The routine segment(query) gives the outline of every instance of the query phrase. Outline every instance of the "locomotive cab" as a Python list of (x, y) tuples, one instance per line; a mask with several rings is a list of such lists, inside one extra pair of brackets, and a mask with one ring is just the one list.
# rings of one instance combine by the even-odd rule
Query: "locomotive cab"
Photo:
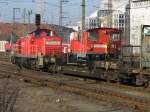
[(121, 31), (116, 29), (110, 28), (100, 28), (98, 29), (93, 30), (95, 29), (93, 29), (88, 31), (89, 40), (90, 44), (89, 49), (87, 53), (88, 55), (92, 55), (96, 57), (94, 58), (97, 60), (104, 60), (108, 58), (110, 59), (114, 59), (118, 58), (119, 54), (120, 56), (121, 44)]
[(120, 57), (121, 53), (121, 37), (122, 32), (120, 30), (112, 28), (97, 28), (95, 29), (91, 29), (84, 32), (82, 32), (82, 36), (80, 36), (70, 40), (70, 46), (71, 52), (70, 51), (69, 57), (71, 53), (71, 55), (72, 57), (76, 57), (76, 59), (73, 58), (74, 62), (79, 63), (83, 62), (84, 63), (90, 60), (97, 61), (101, 61), (109, 59), (118, 59)]

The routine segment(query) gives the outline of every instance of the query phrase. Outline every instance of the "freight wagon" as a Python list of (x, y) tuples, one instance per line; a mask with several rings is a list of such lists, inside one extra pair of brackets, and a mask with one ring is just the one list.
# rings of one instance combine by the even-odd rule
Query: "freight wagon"
[[(135, 82), (137, 86), (138, 85), (143, 85), (145, 84), (150, 85), (149, 82), (150, 84), (150, 25), (141, 25), (141, 30), (140, 28), (141, 33), (140, 40), (141, 38), (140, 45), (134, 45), (122, 46), (123, 55), (122, 56), (122, 66), (120, 68), (120, 74), (122, 74), (121, 77), (123, 79), (128, 79), (132, 81), (130, 82)], [(132, 52), (136, 50), (134, 49), (138, 49), (138, 53)], [(128, 53), (125, 53), (126, 52)]]

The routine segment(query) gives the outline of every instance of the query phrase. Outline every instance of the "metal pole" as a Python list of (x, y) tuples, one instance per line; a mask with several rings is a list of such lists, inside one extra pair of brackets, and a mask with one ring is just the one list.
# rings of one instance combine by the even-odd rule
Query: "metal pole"
[(51, 13), (51, 24), (53, 24), (54, 17), (53, 10), (52, 8)]
[(141, 40), (140, 53), (140, 70), (142, 70), (142, 49), (144, 36), (144, 25), (141, 25)]
[(15, 24), (15, 16), (16, 8), (13, 8), (13, 32), (12, 30), (13, 35), (14, 35), (16, 27)]
[(12, 44), (14, 40), (14, 36), (16, 35), (16, 11), (20, 11), (20, 8), (13, 8), (13, 22), (12, 31), (11, 42)]
[(109, 11), (107, 19), (108, 28), (109, 26), (111, 29), (112, 25), (112, 0), (108, 0), (108, 13)]
[(62, 26), (63, 24), (63, 19), (67, 17), (64, 17), (63, 14), (63, 4), (69, 2), (68, 0), (60, 0), (60, 4), (59, 9), (60, 9), (59, 20), (59, 25)]
[(23, 16), (23, 22), (25, 25), (26, 21), (26, 9), (24, 7)]
[[(130, 44), (131, 33), (130, 35), (131, 32), (130, 31), (131, 27), (130, 29), (131, 25), (130, 27), (131, 15), (131, 0), (129, 0), (129, 10), (127, 7), (127, 9), (129, 13), (128, 17), (129, 16), (128, 20), (129, 19), (128, 23), (125, 24), (129, 24), (129, 28), (128, 26), (129, 30), (128, 29), (129, 32), (129, 36), (128, 34), (129, 38), (129, 46)], [(132, 57), (133, 59), (133, 50), (134, 48), (132, 46), (131, 52), (130, 65), (131, 67), (132, 65), (133, 61)]]
[[(129, 25), (129, 38), (132, 38), (130, 36), (131, 36), (130, 32), (131, 33), (130, 31), (131, 27), (130, 29), (131, 25), (130, 27), (131, 17), (131, 0), (129, 0), (129, 24), (128, 22)], [(130, 39), (129, 42), (130, 44)]]
[(14, 29), (15, 23), (14, 22), (15, 18), (14, 9), (13, 10), (13, 18), (12, 31), (10, 41), (11, 45), (13, 42)]
[(24, 26), (23, 30), (24, 34), (26, 30), (26, 9), (24, 8), (22, 16), (23, 16), (23, 22)]
[(31, 29), (31, 20), (32, 10), (29, 10), (28, 13), (28, 26), (29, 24), (28, 28), (30, 32)]
[(83, 32), (85, 29), (85, 0), (81, 0), (81, 11), (82, 9), (81, 13), (82, 17), (81, 15), (81, 22), (80, 26), (81, 24), (80, 29), (81, 27), (80, 32), (80, 39), (81, 43), (80, 50), (80, 55), (83, 56), (84, 55), (85, 56), (84, 50), (84, 46), (82, 45), (84, 45), (83, 38)]
[(64, 1), (60, 0), (60, 8), (59, 6), (60, 10), (59, 21), (59, 25), (62, 26), (62, 12), (63, 14), (62, 10), (62, 6), (63, 8), (62, 3)]
[(82, 8), (82, 12), (81, 15), (82, 13), (81, 22), (81, 33), (84, 29), (85, 31), (85, 0), (82, 0), (81, 6)]

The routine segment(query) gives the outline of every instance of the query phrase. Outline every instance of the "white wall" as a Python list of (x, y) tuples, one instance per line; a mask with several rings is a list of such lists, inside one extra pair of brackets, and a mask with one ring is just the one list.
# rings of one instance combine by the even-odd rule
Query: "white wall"
[(130, 35), (130, 44), (133, 45), (140, 45), (141, 43), (141, 25), (150, 25), (150, 1), (144, 1), (146, 2), (141, 2), (131, 3), (131, 8), (130, 15), (131, 13), (130, 18), (131, 18), (130, 21), (130, 30), (131, 28)]
[(5, 44), (8, 42), (6, 41), (0, 41), (0, 52), (5, 52)]
[[(126, 21), (125, 36), (124, 41), (125, 39), (125, 45), (139, 46), (141, 45), (141, 29), (142, 25), (150, 25), (150, 1), (145, 1), (141, 2), (131, 2), (131, 5), (130, 7), (131, 8), (127, 7), (126, 16)], [(140, 47), (139, 48), (135, 47), (132, 49), (132, 53), (135, 54), (140, 54)]]

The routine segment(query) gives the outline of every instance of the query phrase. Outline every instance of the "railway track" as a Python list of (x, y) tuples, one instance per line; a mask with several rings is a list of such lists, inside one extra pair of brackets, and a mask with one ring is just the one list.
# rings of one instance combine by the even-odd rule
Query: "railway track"
[(83, 80), (77, 77), (63, 75), (61, 74), (53, 74), (53, 75), (49, 73), (38, 71), (27, 70), (23, 70), (20, 72), (18, 72), (18, 68), (14, 65), (11, 64), (4, 59), (4, 60), (0, 61), (0, 66), (1, 64), (0, 71), (0, 78), (6, 77), (10, 77), (15, 78), (19, 80), (22, 80), (29, 83), (37, 84), (37, 85), (49, 87), (53, 89), (60, 89), (60, 90), (74, 93), (89, 97), (90, 98), (94, 98), (96, 99), (114, 103), (116, 104), (123, 105), (131, 107), (135, 109), (137, 109), (141, 112), (149, 112), (150, 108), (150, 93), (149, 89), (145, 89), (138, 87), (134, 87), (123, 85), (110, 83), (100, 82), (95, 82), (97, 81), (87, 79), (86, 81)]
[[(132, 90), (143, 91), (143, 90), (149, 92), (150, 92), (150, 88), (145, 88), (131, 85), (127, 85), (119, 83), (119, 84), (108, 82), (107, 82), (100, 80), (95, 80), (97, 81), (93, 80), (94, 81), (97, 83), (98, 83), (104, 86), (104, 88), (107, 84), (108, 85), (112, 87), (113, 87), (117, 88), (115, 87), (119, 88)], [(16, 65), (12, 65), (10, 62), (0, 61), (1, 68), (2, 67), (6, 68), (5, 67), (8, 69), (8, 68), (12, 69), (16, 69)], [(84, 80), (88, 80), (90, 79), (86, 78), (83, 77)], [(80, 78), (77, 76), (72, 76), (70, 77), (75, 77)], [(64, 74), (68, 77), (70, 76), (68, 75)], [(55, 75), (57, 75), (56, 73)], [(60, 77), (60, 74), (59, 75)]]
[(10, 62), (8, 61), (10, 60), (7, 54), (2, 52), (0, 52), (0, 61)]
[(41, 86), (44, 86), (49, 87), (55, 89), (59, 89), (65, 91), (74, 93), (97, 99), (119, 104), (135, 108), (135, 109), (139, 109), (142, 112), (149, 112), (150, 108), (149, 106), (150, 102), (150, 97), (149, 92), (140, 92), (135, 90), (131, 90), (123, 88), (117, 88), (107, 85), (104, 86), (89, 80), (86, 81), (80, 80), (74, 77), (65, 76), (60, 74), (56, 75), (51, 75), (47, 73), (38, 71), (34, 71), (24, 70), (20, 72), (18, 72), (16, 71), (18, 70), (13, 68), (8, 70), (6, 67), (2, 67), (0, 68), (1, 76), (11, 77), (16, 78), (20, 80), (24, 80), (25, 82), (37, 84)]
[[(94, 82), (99, 84), (102, 85), (103, 85), (103, 87), (111, 86), (113, 89), (113, 87), (123, 89), (129, 90), (130, 92), (130, 90), (143, 91), (143, 90), (147, 92), (150, 92), (150, 88), (147, 88), (139, 87), (131, 85), (127, 85), (119, 83), (119, 84), (108, 82), (107, 82), (100, 80), (95, 80), (97, 81), (93, 80)], [(10, 62), (0, 61), (0, 63), (1, 67), (5, 67), (4, 68), (15, 70), (13, 69), (19, 69), (15, 67), (17, 66), (16, 65), (12, 65)], [(89, 80), (89, 78), (84, 78), (86, 79), (82, 78), (84, 79), (82, 80)], [(72, 77), (80, 78), (78, 76), (71, 76)], [(65, 76), (70, 77), (70, 76), (65, 74), (66, 75), (62, 74)], [(54, 74), (57, 75), (59, 74)], [(59, 75), (60, 77), (60, 74)]]

